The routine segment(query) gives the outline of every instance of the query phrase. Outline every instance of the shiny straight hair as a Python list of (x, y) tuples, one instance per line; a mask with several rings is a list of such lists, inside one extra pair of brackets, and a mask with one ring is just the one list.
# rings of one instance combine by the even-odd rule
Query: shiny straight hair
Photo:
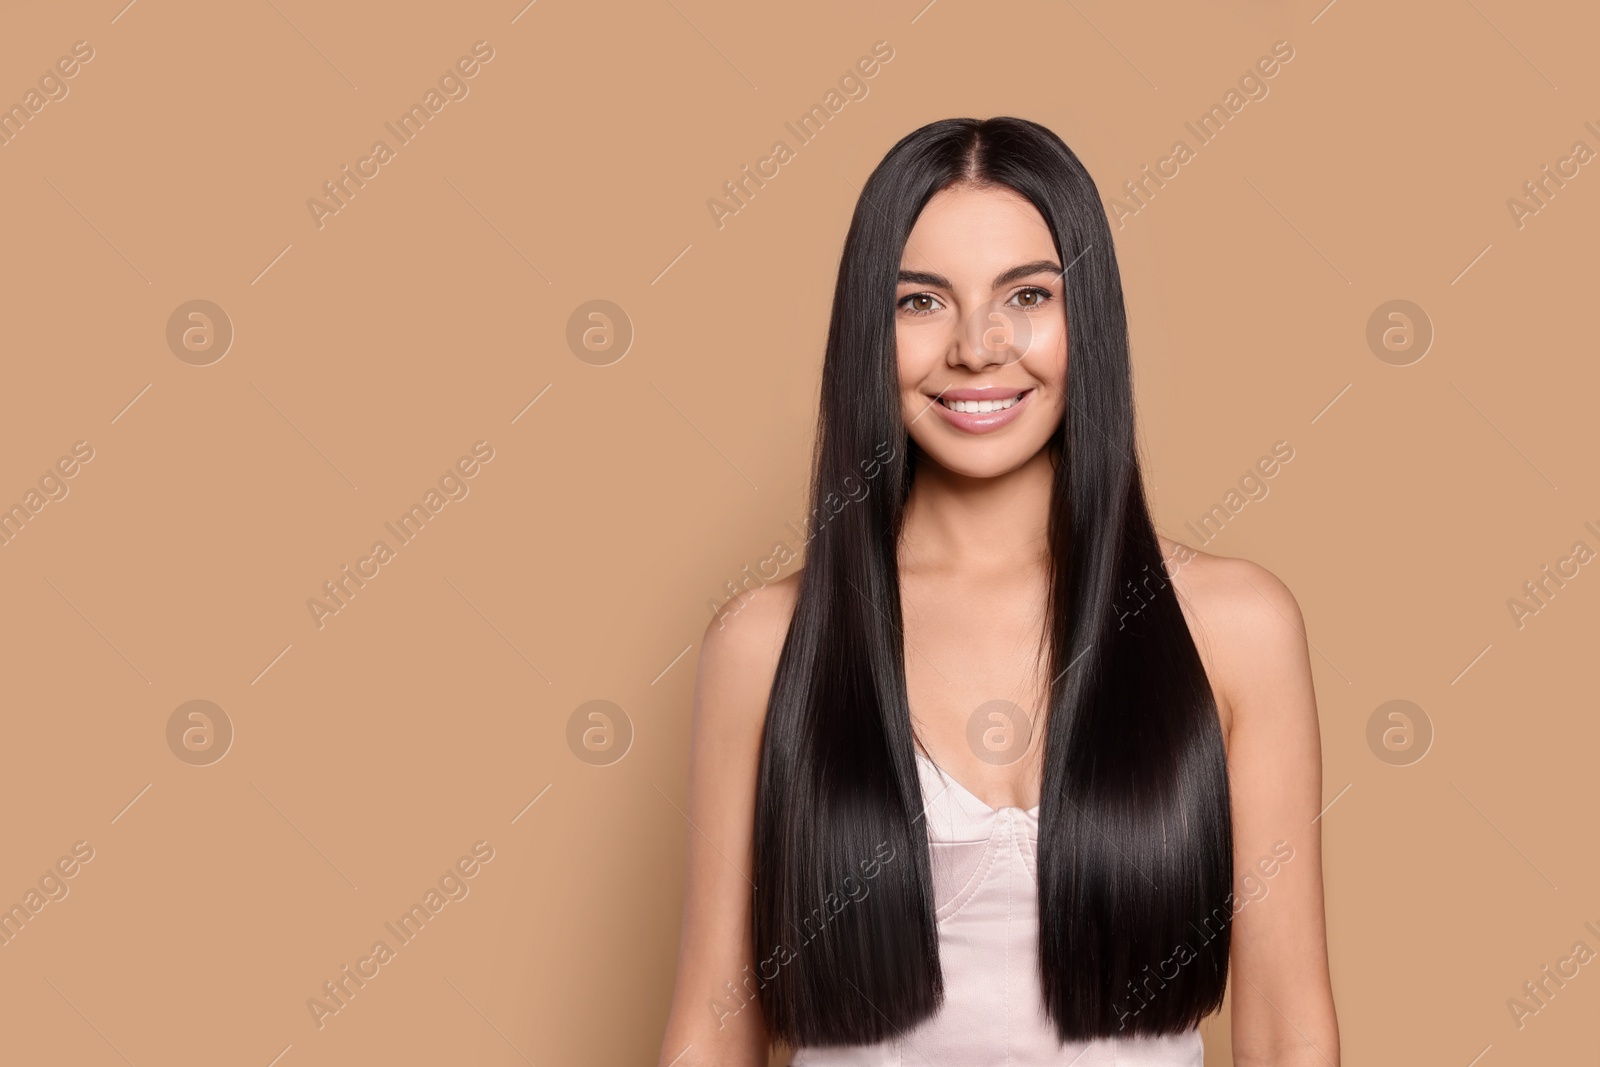
[(894, 146), (864, 184), (844, 243), (826, 346), (810, 493), (815, 529), (769, 699), (757, 784), (752, 922), (759, 998), (770, 1035), (794, 1047), (873, 1043), (903, 1032), (934, 1013), (945, 999), (928, 840), (907, 695), (897, 546), (916, 461), (900, 406), (893, 312), (902, 253), (920, 211), (937, 192), (958, 184), (1006, 188), (1026, 198), (1045, 219), (1064, 269), (1068, 341), (1067, 410), (1049, 445), (1058, 457), (1049, 510), (1050, 584), (1043, 648), (1050, 664), (1037, 861), (1040, 934), (1038, 966), (1046, 1009), (1062, 1040), (1178, 1033), (1221, 1007), (1227, 974), (1232, 867), (1230, 804), (1223, 740), (1211, 688), (1169, 580), (1147, 506), (1136, 454), (1125, 305), (1111, 235), (1095, 184), (1074, 153), (1050, 129), (1018, 118), (945, 119), (917, 129)]

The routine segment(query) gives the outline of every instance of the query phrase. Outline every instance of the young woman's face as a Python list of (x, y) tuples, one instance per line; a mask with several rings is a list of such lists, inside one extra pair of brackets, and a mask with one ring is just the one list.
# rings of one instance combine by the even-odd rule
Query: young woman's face
[(1044, 217), (1024, 198), (1006, 187), (952, 186), (935, 195), (920, 214), (903, 251), (895, 310), (898, 368), (903, 417), (912, 439), (936, 464), (971, 477), (992, 477), (1017, 469), (1044, 448), (1064, 415), (1068, 348), (1062, 267)]

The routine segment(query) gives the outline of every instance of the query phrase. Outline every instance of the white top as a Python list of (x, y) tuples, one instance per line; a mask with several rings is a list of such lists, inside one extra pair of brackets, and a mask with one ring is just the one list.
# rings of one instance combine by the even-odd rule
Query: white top
[(945, 1000), (938, 1012), (898, 1038), (867, 1046), (797, 1049), (790, 1067), (1185, 1067), (1203, 1067), (1204, 1049), (1198, 1026), (1178, 1035), (1158, 1037), (1115, 1037), (1061, 1044), (1044, 1010), (1038, 972), (1037, 850), (1038, 808), (991, 808), (917, 751), (917, 762), (926, 809)]

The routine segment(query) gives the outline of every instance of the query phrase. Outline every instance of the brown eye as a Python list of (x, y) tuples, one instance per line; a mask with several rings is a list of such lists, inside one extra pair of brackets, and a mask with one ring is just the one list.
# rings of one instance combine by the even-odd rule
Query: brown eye
[(914, 293), (903, 298), (898, 302), (899, 306), (910, 314), (921, 315), (929, 314), (938, 309), (939, 303), (931, 293)]
[(1052, 295), (1049, 291), (1036, 287), (1029, 287), (1018, 292), (1014, 299), (1018, 301), (1018, 305), (1025, 308), (1036, 308), (1042, 306)]

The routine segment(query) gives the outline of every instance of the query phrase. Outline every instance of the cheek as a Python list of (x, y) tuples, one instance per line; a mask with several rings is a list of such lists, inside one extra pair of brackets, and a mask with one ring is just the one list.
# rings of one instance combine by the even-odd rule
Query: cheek
[(916, 390), (937, 367), (941, 350), (934, 330), (899, 324), (896, 330), (897, 367), (902, 391)]
[(902, 390), (915, 383), (915, 355), (911, 346), (911, 342), (905, 330), (897, 330), (895, 337), (897, 371)]
[(1050, 329), (1037, 333), (1022, 363), (1028, 373), (1055, 394), (1065, 392), (1068, 374), (1068, 348), (1065, 329), (1054, 324)]

